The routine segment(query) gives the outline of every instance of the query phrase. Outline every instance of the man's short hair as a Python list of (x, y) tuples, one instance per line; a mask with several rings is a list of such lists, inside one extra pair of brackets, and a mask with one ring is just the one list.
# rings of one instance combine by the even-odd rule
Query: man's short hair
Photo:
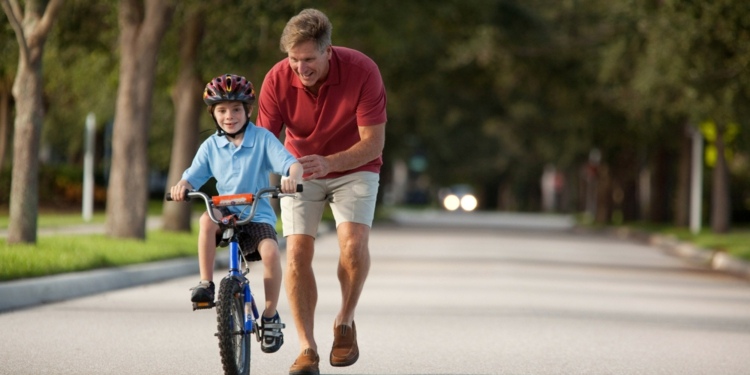
[(315, 9), (305, 9), (288, 21), (283, 31), (280, 41), (280, 47), (281, 51), (286, 53), (290, 49), (299, 44), (309, 41), (315, 41), (318, 51), (323, 52), (331, 43), (332, 25), (327, 16), (323, 13)]

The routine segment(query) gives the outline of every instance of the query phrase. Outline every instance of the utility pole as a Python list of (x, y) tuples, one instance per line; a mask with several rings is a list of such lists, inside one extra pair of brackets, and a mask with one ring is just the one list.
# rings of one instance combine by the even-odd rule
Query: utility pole
[(85, 134), (85, 144), (84, 165), (83, 186), (82, 209), (82, 217), (85, 222), (90, 222), (93, 214), (94, 190), (94, 161), (95, 139), (95, 117), (94, 113), (89, 113), (86, 119)]

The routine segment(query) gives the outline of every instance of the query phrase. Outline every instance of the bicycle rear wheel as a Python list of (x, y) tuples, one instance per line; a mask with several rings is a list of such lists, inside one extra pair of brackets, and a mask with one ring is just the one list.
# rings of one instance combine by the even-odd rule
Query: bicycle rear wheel
[(244, 321), (244, 307), (242, 289), (236, 279), (226, 278), (221, 281), (219, 292), (219, 299), (216, 305), (220, 354), (225, 374), (230, 375), (246, 375), (250, 374), (251, 350), (251, 332), (245, 332)]

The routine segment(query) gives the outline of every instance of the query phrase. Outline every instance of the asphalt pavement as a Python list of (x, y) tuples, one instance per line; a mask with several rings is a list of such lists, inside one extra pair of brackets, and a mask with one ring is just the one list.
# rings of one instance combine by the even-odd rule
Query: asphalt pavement
[[(687, 243), (683, 243), (669, 237), (622, 229), (594, 231), (576, 226), (572, 216), (566, 215), (496, 213), (452, 213), (436, 211), (398, 211), (391, 216), (394, 225), (438, 228), (444, 226), (474, 228), (495, 228), (509, 230), (540, 230), (574, 232), (583, 235), (604, 235), (618, 239), (644, 242), (659, 250), (698, 266), (750, 280), (750, 263), (732, 257), (722, 252), (703, 249)], [(45, 303), (61, 301), (93, 294), (197, 274), (198, 270), (197, 258), (191, 257), (123, 267), (96, 270), (5, 282), (0, 282), (0, 312), (30, 307)], [(102, 224), (92, 224), (56, 228), (40, 229), (40, 235), (51, 235), (103, 233), (104, 229)], [(147, 225), (151, 229), (160, 227), (160, 218), (149, 218)], [(227, 257), (220, 252), (217, 258), (217, 267), (226, 266)], [(331, 233), (331, 229), (323, 229), (320, 235)], [(282, 250), (286, 242), (280, 237), (280, 245)], [(5, 236), (4, 232), (0, 230), (0, 236)]]

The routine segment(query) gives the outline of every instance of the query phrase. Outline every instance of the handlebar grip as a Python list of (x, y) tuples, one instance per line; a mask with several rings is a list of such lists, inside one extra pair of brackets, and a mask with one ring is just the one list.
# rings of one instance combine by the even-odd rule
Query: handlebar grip
[[(171, 192), (167, 192), (165, 195), (165, 200), (168, 201), (173, 201), (172, 197), (171, 196)], [(190, 191), (191, 190), (185, 189), (185, 200), (183, 201), (190, 201), (190, 197), (187, 195)]]
[[(296, 188), (296, 192), (303, 192), (303, 184), (297, 184)], [(281, 189), (281, 185), (276, 185), (275, 187), (279, 192)]]

